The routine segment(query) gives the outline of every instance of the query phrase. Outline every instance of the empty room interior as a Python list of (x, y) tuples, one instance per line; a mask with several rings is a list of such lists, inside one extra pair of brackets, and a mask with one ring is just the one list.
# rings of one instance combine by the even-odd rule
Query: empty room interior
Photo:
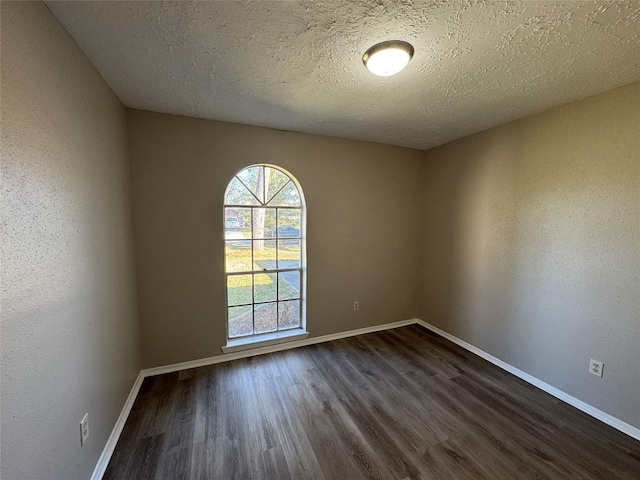
[(134, 479), (640, 479), (640, 1), (295, 1), (195, 2), (1, 1), (2, 296), (1, 311), (1, 478), (8, 480)]

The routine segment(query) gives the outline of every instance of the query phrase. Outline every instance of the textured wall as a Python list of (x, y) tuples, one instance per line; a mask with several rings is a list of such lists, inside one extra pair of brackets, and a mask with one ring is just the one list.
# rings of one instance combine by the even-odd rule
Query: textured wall
[[(640, 139), (640, 82), (499, 127), (426, 152), (422, 171), (423, 217), (421, 318), (428, 321), (536, 377), (636, 427), (640, 427)], [(606, 362), (602, 380), (586, 372), (590, 357)]]
[[(120, 103), (43, 3), (2, 2), (1, 24), (2, 180), (2, 372), (1, 383), (2, 460), (0, 477), (8, 480), (87, 479), (91, 474), (139, 370), (139, 344), (136, 307), (126, 124), (126, 114)], [(79, 445), (79, 420), (89, 412), (90, 436), (84, 448)]]
[[(262, 162), (282, 166), (294, 175), (301, 184), (307, 202), (308, 290), (307, 326), (311, 337), (410, 318), (417, 314), (417, 298), (419, 230), (419, 165), (423, 153), (409, 149), (302, 134), (288, 133), (261, 128), (130, 110), (129, 115), (132, 184), (140, 314), (142, 323), (144, 364), (148, 367), (221, 354), (220, 347), (225, 344), (225, 290), (223, 272), (223, 224), (222, 211), (224, 190), (234, 174), (247, 165)], [(360, 311), (354, 312), (352, 308), (354, 299), (361, 302)]]

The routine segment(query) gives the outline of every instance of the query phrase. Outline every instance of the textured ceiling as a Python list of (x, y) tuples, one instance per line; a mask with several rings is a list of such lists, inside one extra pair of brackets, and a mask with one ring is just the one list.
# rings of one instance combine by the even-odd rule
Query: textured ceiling
[[(542, 110), (640, 80), (640, 0), (606, 1), (364, 1), (315, 0), (311, 1), (146, 2), (46, 2), (125, 105), (134, 108), (426, 149)], [(362, 54), (371, 45), (387, 39), (402, 39), (415, 45), (415, 56), (406, 69), (394, 77), (382, 78), (371, 75), (362, 64)]]

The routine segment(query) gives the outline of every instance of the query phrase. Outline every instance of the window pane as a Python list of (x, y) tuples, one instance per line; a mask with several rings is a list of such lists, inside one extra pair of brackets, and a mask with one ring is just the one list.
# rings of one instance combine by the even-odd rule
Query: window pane
[(264, 202), (264, 167), (257, 166), (255, 167), (247, 168), (238, 174), (237, 176), (242, 182), (257, 198), (260, 202)]
[(225, 240), (244, 239), (251, 239), (251, 208), (225, 208)]
[(232, 272), (251, 271), (252, 269), (251, 256), (251, 240), (229, 240), (225, 242), (226, 244), (225, 252), (226, 264), (226, 272)]
[(276, 209), (270, 208), (255, 208), (253, 211), (253, 238), (275, 238), (276, 218)]
[(255, 270), (270, 269), (276, 269), (276, 240), (253, 240), (254, 254), (254, 262)]
[(276, 273), (269, 273), (267, 274), (254, 274), (254, 302), (259, 303), (264, 302), (275, 301), (277, 300), (276, 293)]
[(301, 201), (299, 193), (297, 188), (293, 182), (289, 182), (268, 204), (270, 206), (301, 206)]
[(300, 327), (300, 300), (293, 300), (291, 301), (279, 302), (278, 323), (278, 329), (282, 330)]
[(300, 296), (300, 271), (292, 271), (290, 272), (282, 272), (278, 273), (278, 300), (298, 299)]
[(255, 197), (250, 192), (235, 176), (234, 178), (229, 184), (225, 193), (225, 204), (234, 205), (258, 205), (259, 203)]
[(240, 232), (242, 233), (243, 237), (248, 239), (251, 238), (252, 230), (252, 208), (240, 209)]
[(289, 239), (285, 240), (278, 240), (278, 268), (299, 268), (301, 260), (300, 244), (300, 240), (294, 239)]
[(247, 306), (233, 307), (228, 307), (228, 318), (229, 336), (230, 338), (249, 335), (253, 335), (253, 309), (251, 305)]
[(253, 302), (252, 289), (253, 285), (252, 280), (252, 275), (235, 275), (227, 277), (228, 306), (235, 306), (239, 305), (250, 304)]
[(281, 208), (277, 210), (277, 221), (278, 225), (277, 234), (278, 238), (300, 238), (300, 210), (296, 209), (281, 209)]
[(267, 167), (265, 167), (265, 172), (268, 179), (268, 183), (266, 185), (266, 193), (265, 197), (267, 200), (266, 204), (276, 195), (280, 192), (280, 191), (290, 180), (288, 176), (282, 172), (278, 170)]
[(264, 333), (277, 330), (277, 306), (275, 302), (273, 303), (259, 304), (254, 306), (255, 329), (255, 333)]

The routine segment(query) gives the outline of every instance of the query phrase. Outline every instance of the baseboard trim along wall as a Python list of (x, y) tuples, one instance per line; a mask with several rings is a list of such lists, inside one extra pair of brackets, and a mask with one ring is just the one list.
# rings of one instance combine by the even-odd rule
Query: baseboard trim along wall
[(141, 386), (145, 378), (162, 374), (168, 373), (246, 358), (259, 355), (276, 352), (329, 341), (405, 326), (418, 323), (418, 318), (401, 321), (380, 325), (299, 340), (247, 350), (191, 361), (146, 369), (142, 370), (137, 378), (118, 418), (111, 434), (94, 470), (91, 480), (101, 480), (105, 472), (109, 462)]
[(109, 437), (92, 475), (90, 480), (101, 480), (105, 472), (114, 450), (139, 391), (145, 377), (142, 370), (138, 375), (130, 392), (126, 400), (122, 410)]
[(138, 376), (126, 401), (92, 475), (91, 480), (101, 480), (104, 474), (143, 381), (147, 377), (236, 360), (244, 358), (291, 349), (374, 332), (397, 328), (413, 324), (417, 324), (441, 336), (467, 350), (559, 399), (616, 429), (640, 441), (640, 430), (528, 374), (468, 343), (420, 319), (410, 319), (391, 323), (342, 332), (248, 350), (215, 356), (202, 359), (146, 369), (142, 370)]
[(142, 371), (145, 377), (168, 373), (220, 363), (226, 362), (239, 359), (296, 348), (303, 346), (325, 342), (343, 338), (396, 328), (417, 323), (418, 319), (411, 319), (402, 321), (369, 327), (300, 340), (260, 347), (254, 349), (235, 352), (202, 359), (158, 367), (150, 368)]
[(568, 394), (546, 383), (466, 342), (428, 323), (418, 319), (416, 323), (436, 333), (467, 350), (477, 355), (495, 365), (553, 396), (616, 429), (640, 441), (640, 429), (624, 422)]

